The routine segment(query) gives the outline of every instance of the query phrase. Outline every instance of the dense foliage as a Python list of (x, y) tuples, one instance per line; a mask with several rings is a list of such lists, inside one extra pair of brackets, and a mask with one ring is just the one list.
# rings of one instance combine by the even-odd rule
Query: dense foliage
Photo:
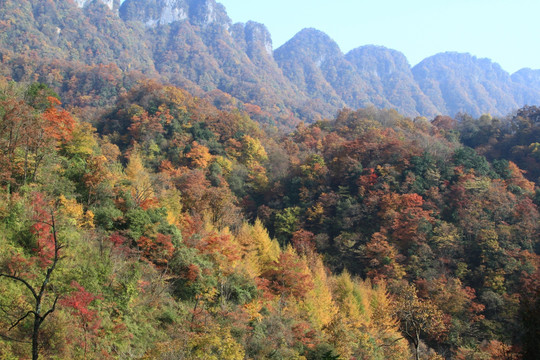
[[(527, 162), (528, 156), (517, 156), (516, 151), (505, 153), (490, 152), (492, 163), (472, 149), (461, 144), (458, 140), (474, 134), (461, 130), (468, 124), (446, 117), (437, 117), (431, 123), (421, 117), (412, 121), (394, 112), (365, 109), (356, 111), (343, 110), (335, 120), (301, 127), (282, 141), (289, 159), (289, 171), (280, 179), (271, 184), (265, 198), (252, 208), (282, 244), (293, 242), (297, 231), (308, 231), (315, 246), (333, 270), (345, 269), (373, 281), (387, 284), (398, 300), (398, 315), (402, 314), (399, 299), (405, 296), (405, 305), (415, 304), (410, 296), (417, 296), (433, 314), (440, 313), (440, 324), (425, 324), (427, 329), (413, 332), (410, 340), (418, 346), (418, 335), (442, 355), (468, 358), (485, 341), (500, 341), (500, 346), (530, 346), (524, 339), (538, 327), (525, 325), (523, 315), (534, 302), (538, 291), (539, 216), (537, 205), (536, 184), (525, 177), (524, 172), (511, 160)], [(504, 137), (508, 147), (534, 149), (534, 143), (524, 146), (527, 140), (517, 132)], [(525, 108), (519, 111), (516, 118), (531, 125), (536, 109)], [(479, 126), (486, 118), (469, 119), (469, 125)], [(401, 315), (403, 330), (410, 329), (407, 318)], [(524, 132), (529, 133), (533, 124)]]
[[(538, 263), (539, 239), (538, 184), (526, 178), (533, 175), (534, 144), (524, 135), (534, 133), (537, 108), (523, 108), (508, 124), (527, 124), (499, 136), (500, 142), (482, 141), (487, 133), (485, 119), (437, 117), (431, 122), (423, 118), (412, 120), (392, 111), (344, 110), (334, 120), (302, 125), (288, 135), (263, 130), (245, 112), (219, 110), (210, 103), (173, 86), (165, 86), (150, 80), (134, 82), (98, 110), (97, 104), (79, 102), (75, 94), (66, 101), (71, 102), (70, 113), (62, 107), (58, 95), (46, 85), (0, 82), (0, 359), (30, 358), (32, 337), (36, 333), (39, 354), (46, 358), (384, 359), (417, 357), (467, 359), (532, 357), (538, 331)], [(498, 145), (528, 149), (530, 153), (496, 151)], [(39, 299), (43, 312), (36, 310), (36, 298), (30, 288), (43, 289)], [(35, 319), (43, 319), (37, 332), (32, 330)], [(79, 70), (84, 79), (96, 69)], [(492, 161), (460, 142), (476, 147)], [(517, 165), (532, 166), (527, 175)], [(465, 131), (467, 126), (480, 128), (477, 132)]]
[[(224, 112), (182, 90), (146, 81), (136, 86), (94, 123), (97, 128), (63, 110), (55, 93), (39, 83), (27, 87), (2, 81), (0, 92), (2, 159), (1, 163), (0, 302), (0, 352), (3, 359), (30, 357), (31, 322), (39, 315), (42, 322), (37, 337), (41, 357), (82, 358), (197, 358), (205, 359), (284, 358), (320, 359), (341, 356), (388, 357), (391, 353), (406, 358), (409, 352), (394, 316), (391, 298), (383, 284), (373, 286), (346, 273), (332, 276), (313, 247), (295, 249), (290, 245), (278, 246), (258, 220), (250, 224), (241, 214), (242, 198), (236, 193), (258, 193), (268, 185), (266, 142), (277, 147), (246, 114)], [(34, 308), (35, 299), (29, 287), (41, 289), (40, 302), (47, 315)]]

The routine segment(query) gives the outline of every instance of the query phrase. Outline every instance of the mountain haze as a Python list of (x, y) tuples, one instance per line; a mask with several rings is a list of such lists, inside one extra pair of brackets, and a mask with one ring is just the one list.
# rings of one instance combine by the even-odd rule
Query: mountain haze
[(399, 109), (405, 113), (410, 114), (418, 113), (428, 116), (438, 113), (437, 109), (432, 102), (422, 91), (416, 83), (409, 64), (404, 54), (394, 50), (379, 46), (367, 45), (352, 50), (346, 54), (346, 59), (355, 66), (356, 70), (360, 75), (368, 84), (372, 91), (380, 96), (379, 102), (375, 102), (376, 105), (382, 107), (391, 107)]
[(511, 78), (513, 82), (520, 84), (526, 87), (530, 87), (540, 91), (540, 70), (533, 70), (529, 68), (524, 68), (512, 74)]
[(305, 29), (274, 51), (271, 35), (263, 24), (252, 22), (245, 24), (232, 22), (224, 6), (214, 0), (57, 0), (45, 2), (34, 0), (5, 0), (0, 6), (0, 50), (4, 64), (19, 57), (33, 57), (42, 61), (59, 60), (90, 65), (113, 63), (124, 71), (137, 71), (186, 88), (194, 94), (216, 96), (233, 96), (227, 101), (231, 106), (258, 105), (262, 121), (293, 125), (300, 119), (310, 121), (322, 117), (331, 117), (342, 107), (357, 108), (369, 106), (393, 108), (406, 115), (432, 117), (439, 114), (454, 115), (460, 111), (476, 116), (485, 113), (504, 115), (526, 104), (532, 105), (540, 102), (540, 76), (537, 70), (523, 69), (511, 75), (490, 59), (479, 59), (468, 54), (444, 53), (431, 56), (412, 68), (403, 54), (395, 50), (377, 46), (362, 46), (344, 54), (329, 36), (317, 29)]
[(538, 101), (540, 94), (531, 88), (513, 82), (511, 76), (497, 64), (488, 59), (479, 59), (468, 54), (453, 53), (449, 52), (435, 55), (424, 60), (412, 69), (415, 78), (421, 89), (433, 102), (442, 113), (453, 114), (457, 111), (461, 111), (476, 115), (483, 113), (499, 114), (504, 113), (503, 109), (515, 109), (525, 104)]
[[(313, 29), (303, 29), (290, 40), (275, 51), (274, 57), (286, 76), (301, 90), (308, 94), (312, 99), (321, 99), (326, 103), (335, 108), (343, 107), (346, 103), (343, 98), (344, 92), (338, 93), (340, 89), (336, 86), (339, 80), (350, 80), (351, 88), (343, 89), (349, 92), (353, 92), (361, 87), (361, 80), (356, 77), (351, 66), (345, 61), (337, 44), (327, 35), (320, 31)], [(352, 77), (347, 79), (342, 75), (346, 74)]]

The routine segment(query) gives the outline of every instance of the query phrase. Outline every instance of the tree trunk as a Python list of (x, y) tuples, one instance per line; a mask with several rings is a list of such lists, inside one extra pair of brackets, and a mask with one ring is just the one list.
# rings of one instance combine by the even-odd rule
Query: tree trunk
[(415, 360), (419, 360), (419, 351), (420, 335), (418, 331), (416, 334), (416, 338), (414, 339), (415, 353)]
[(38, 360), (39, 354), (39, 341), (38, 337), (39, 333), (39, 328), (41, 323), (41, 319), (38, 315), (34, 314), (34, 326), (32, 336), (32, 360)]

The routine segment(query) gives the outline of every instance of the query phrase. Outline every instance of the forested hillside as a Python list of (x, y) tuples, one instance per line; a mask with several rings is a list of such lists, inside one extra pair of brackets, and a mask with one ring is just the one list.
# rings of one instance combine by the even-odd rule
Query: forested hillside
[(296, 248), (291, 244), (280, 244), (270, 236), (260, 220), (250, 221), (243, 214), (244, 193), (256, 196), (269, 186), (270, 154), (264, 149), (279, 148), (246, 114), (223, 112), (179, 89), (149, 81), (140, 83), (94, 123), (99, 132), (82, 115), (78, 118), (62, 109), (55, 93), (42, 85), (23, 86), (3, 81), (1, 85), (1, 132), (0, 279), (0, 346), (2, 359), (29, 358), (34, 316), (42, 322), (35, 335), (43, 358), (186, 358), (215, 359), (327, 357), (359, 355), (387, 357), (394, 353), (406, 359), (410, 351), (401, 336), (390, 296), (383, 285), (376, 286), (345, 273), (332, 275), (314, 248)]
[[(530, 358), (537, 350), (538, 308), (539, 192), (534, 177), (535, 142), (527, 145), (524, 135), (538, 131), (538, 108), (525, 108), (511, 121), (481, 118), (454, 119), (447, 117), (411, 120), (395, 112), (372, 109), (342, 111), (335, 120), (300, 126), (288, 136), (260, 128), (245, 112), (219, 110), (205, 100), (192, 97), (186, 91), (143, 79), (103, 110), (75, 107), (66, 112), (54, 90), (37, 83), (26, 85), (3, 81), (1, 85), (0, 251), (0, 350), (3, 359), (30, 358), (33, 333), (42, 358), (83, 358), (318, 359), (339, 358), (464, 358)], [(502, 145), (525, 150), (509, 159), (495, 148)], [(494, 125), (507, 130), (498, 143), (487, 138)], [(490, 157), (491, 161), (461, 143), (460, 139)], [(516, 163), (532, 170), (527, 174)]]

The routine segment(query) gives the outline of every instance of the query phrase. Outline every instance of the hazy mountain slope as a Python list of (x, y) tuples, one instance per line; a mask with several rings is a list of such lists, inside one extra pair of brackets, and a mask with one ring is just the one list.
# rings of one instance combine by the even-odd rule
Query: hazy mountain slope
[(326, 78), (321, 68), (323, 63), (330, 57), (339, 56), (340, 51), (337, 45), (325, 34), (314, 29), (304, 29), (283, 45), (274, 51), (274, 57), (285, 75), (291, 81), (301, 90), (306, 92), (312, 98), (317, 99), (321, 99), (331, 107), (337, 109), (345, 105), (344, 102)]
[(359, 76), (352, 65), (347, 61), (336, 43), (327, 34), (315, 29), (304, 29), (298, 33), (290, 40), (275, 51), (274, 57), (286, 76), (300, 89), (304, 91), (313, 99), (322, 99), (333, 108), (337, 109), (344, 106), (361, 107), (369, 104), (368, 95), (368, 86)]
[(540, 99), (534, 90), (522, 86), (513, 82), (509, 74), (497, 64), (488, 59), (479, 59), (469, 54), (453, 53), (448, 52), (435, 55), (424, 60), (412, 69), (415, 78), (420, 87), (442, 113), (453, 115), (458, 112), (466, 112), (474, 116), (489, 112), (496, 115), (503, 115), (523, 105), (523, 99)]
[(512, 81), (518, 86), (518, 90), (515, 95), (517, 98), (519, 103), (523, 105), (535, 105), (540, 104), (540, 70), (534, 70), (527, 68), (518, 71), (511, 76)]
[(373, 93), (378, 97), (369, 99), (375, 104), (379, 106), (387, 106), (396, 108), (401, 112), (407, 114), (421, 114), (425, 116), (431, 116), (437, 114), (437, 110), (431, 101), (422, 91), (416, 83), (409, 64), (405, 56), (398, 51), (379, 46), (368, 45), (357, 48), (346, 54), (346, 59), (355, 66), (356, 70), (362, 78), (369, 86)]
[(515, 82), (535, 89), (540, 90), (540, 70), (533, 70), (529, 68), (525, 68), (518, 71), (511, 75), (511, 79)]
[(262, 114), (259, 119), (293, 126), (300, 119), (307, 121), (333, 116), (342, 107), (358, 108), (373, 105), (379, 108), (394, 108), (408, 116), (466, 113), (476, 116), (486, 112), (503, 115), (526, 104), (532, 105), (540, 103), (540, 72), (524, 68), (511, 76), (490, 59), (478, 59), (468, 54), (444, 53), (426, 59), (412, 69), (404, 55), (394, 50), (373, 46), (363, 46), (344, 55), (337, 44), (326, 34), (314, 29), (304, 29), (279, 48), (273, 51), (271, 35), (262, 23), (233, 24), (224, 6), (213, 0), (56, 0), (52, 1), (28, 0), (5, 0), (0, 3), (0, 61), (22, 56), (26, 65), (30, 61), (59, 60), (90, 65), (115, 63), (121, 70), (137, 70), (183, 87), (200, 96), (207, 94), (230, 94), (230, 104), (250, 103), (261, 107), (250, 107), (251, 111)]
[(177, 84), (183, 84), (183, 78), (195, 83), (205, 91), (219, 89), (245, 102), (258, 104), (265, 109), (273, 109), (275, 114), (282, 116), (302, 102), (303, 96), (284, 76), (273, 59), (271, 37), (264, 25), (253, 22), (233, 25), (223, 6), (213, 0), (167, 1), (160, 0), (147, 2), (143, 0), (126, 0), (120, 9), (120, 15), (123, 20), (131, 22), (135, 21), (145, 24), (147, 40), (152, 49), (156, 67), (163, 76)]

